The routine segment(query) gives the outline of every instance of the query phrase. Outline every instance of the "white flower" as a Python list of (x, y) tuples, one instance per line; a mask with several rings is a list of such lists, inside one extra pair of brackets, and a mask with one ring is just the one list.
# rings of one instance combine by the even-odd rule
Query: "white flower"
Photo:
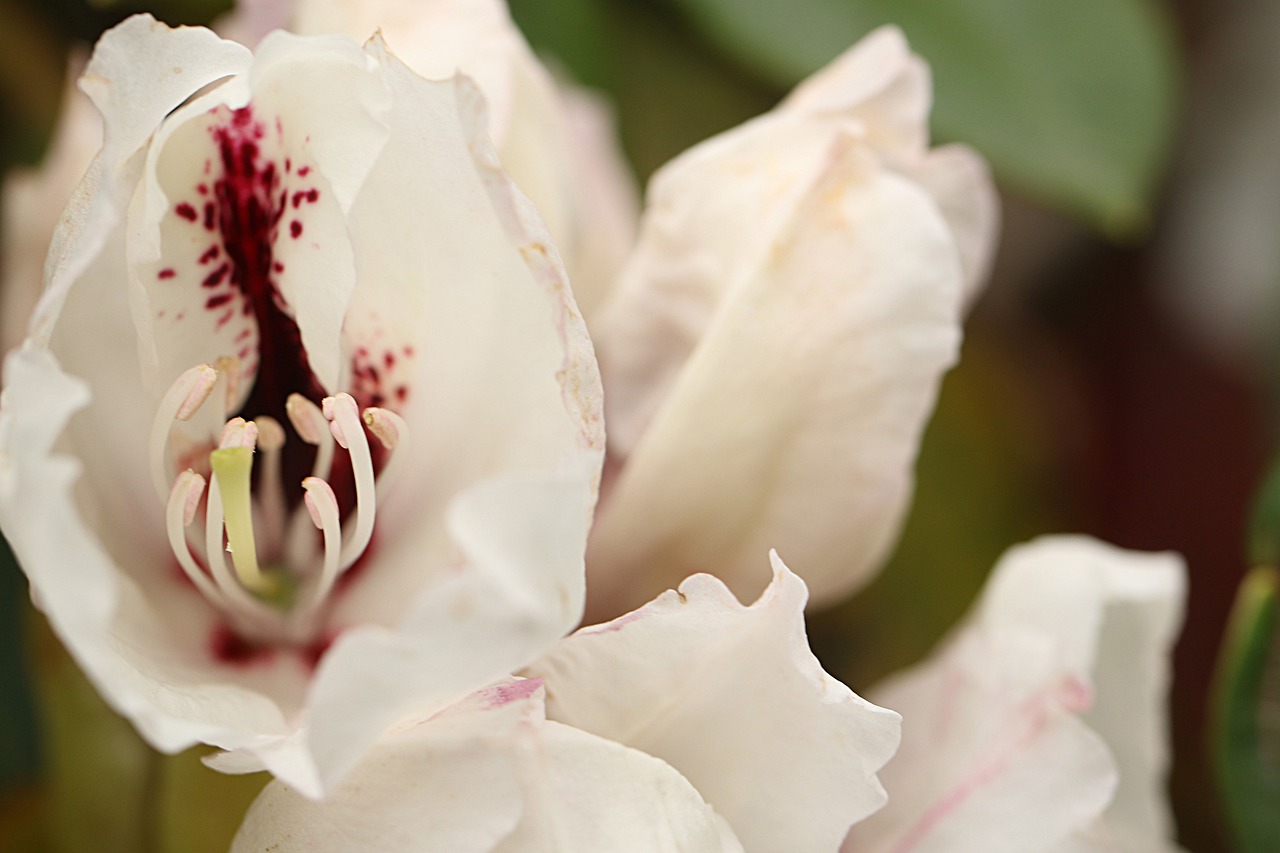
[(265, 766), (312, 797), (336, 783), (384, 728), (410, 710), (446, 706), (530, 661), (578, 622), (582, 603), (582, 555), (601, 451), (598, 377), (586, 335), (545, 230), (499, 168), (484, 133), (481, 101), (465, 79), (427, 83), (390, 56), (376, 38), (364, 50), (345, 38), (268, 37), (255, 54), (204, 29), (171, 29), (138, 15), (102, 37), (81, 84), (104, 116), (105, 145), (65, 213), (50, 254), (47, 286), (23, 349), (9, 357), (0, 423), (0, 522), (54, 628), (106, 697), (157, 748), (171, 752), (201, 741), (230, 751), (216, 760), (225, 770)]
[(250, 811), (233, 850), (295, 851), (618, 851), (751, 851), (755, 853), (815, 853), (836, 850), (851, 825), (884, 804), (884, 792), (875, 776), (898, 742), (898, 715), (863, 701), (822, 671), (807, 646), (803, 625), (804, 583), (774, 557), (774, 582), (754, 605), (744, 608), (714, 576), (696, 575), (644, 607), (609, 623), (580, 630), (524, 671), (529, 678), (481, 693), (449, 712), (398, 728), (324, 803), (312, 803), (281, 782), (271, 782)]
[(1012, 550), (1000, 561), (972, 617), (928, 662), (897, 676), (872, 694), (876, 701), (903, 714), (903, 747), (880, 774), (890, 795), (888, 807), (854, 829), (844, 849), (848, 853), (1063, 853), (1088, 850), (1122, 853), (1162, 853), (1176, 849), (1163, 788), (1167, 757), (1166, 701), (1170, 652), (1181, 618), (1185, 580), (1181, 561), (1173, 555), (1128, 552), (1082, 537), (1049, 537)]
[(802, 570), (816, 602), (842, 596), (866, 581), (892, 546), (909, 500), (919, 435), (933, 405), (940, 377), (958, 355), (963, 303), (972, 298), (990, 260), (997, 213), (993, 190), (981, 159), (961, 146), (928, 149), (926, 123), (930, 97), (928, 70), (894, 28), (874, 32), (800, 87), (777, 109), (686, 152), (661, 170), (650, 184), (638, 242), (614, 294), (591, 324), (605, 382), (609, 446), (606, 481), (588, 556), (590, 612), (609, 612), (704, 568), (716, 571), (740, 595), (753, 592), (754, 561), (774, 547)]

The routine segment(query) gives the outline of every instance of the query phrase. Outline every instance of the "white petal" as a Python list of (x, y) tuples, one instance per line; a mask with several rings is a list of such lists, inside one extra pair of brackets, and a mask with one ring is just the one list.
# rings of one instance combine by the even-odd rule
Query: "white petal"
[[(628, 457), (622, 434), (623, 471), (601, 508), (588, 559), (593, 597), (631, 599), (693, 571), (714, 570), (740, 594), (760, 588), (751, 582), (756, 555), (776, 546), (802, 567), (815, 598), (831, 599), (866, 581), (892, 545), (908, 502), (919, 435), (934, 401), (941, 374), (954, 362), (958, 350), (961, 273), (955, 244), (926, 192), (876, 165), (855, 142), (839, 138), (819, 161), (823, 167), (765, 245), (747, 249), (762, 256), (760, 265), (734, 280), (732, 268), (707, 273), (707, 281), (728, 275), (733, 284)], [(652, 333), (669, 330), (668, 342), (696, 326), (670, 292), (636, 287), (610, 306), (599, 336), (611, 418), (616, 405), (638, 425), (628, 388), (652, 399), (653, 361), (665, 358)], [(670, 265), (660, 272), (677, 288), (690, 278)], [(649, 224), (678, 234), (680, 217)], [(619, 435), (610, 419), (611, 441)]]
[(892, 25), (875, 30), (798, 86), (781, 105), (781, 111), (797, 114), (849, 116), (860, 124), (868, 142), (893, 162), (924, 154), (928, 138), (928, 114), (932, 99), (932, 88), (929, 69), (921, 59), (911, 53), (902, 32)]
[(1083, 537), (1048, 537), (1012, 550), (999, 562), (973, 618), (933, 660), (893, 680), (874, 697), (904, 715), (903, 748), (882, 774), (890, 794), (890, 806), (853, 832), (849, 850), (954, 850), (961, 841), (983, 851), (1060, 851), (1079, 849), (1170, 850), (1171, 826), (1162, 791), (1167, 735), (1163, 707), (1168, 677), (1168, 656), (1180, 616), (1183, 582), (1181, 563), (1172, 555), (1125, 552)]
[(343, 332), (378, 404), (396, 408), (413, 427), (411, 475), (397, 487), (395, 500), (379, 511), (380, 525), (396, 537), (440, 538), (441, 528), (423, 529), (421, 517), (440, 517), (452, 495), (482, 479), (507, 470), (538, 470), (559, 465), (596, 474), (603, 443), (600, 381), (589, 339), (545, 227), (498, 165), (484, 134), (483, 104), (467, 81), (424, 82), (375, 41), (368, 48), (378, 59), (400, 107), (389, 116), (390, 138), (352, 211), (349, 224), (357, 254), (358, 281)]
[(279, 782), (271, 783), (251, 808), (232, 851), (256, 850), (387, 853), (483, 853), (559, 853), (563, 851), (729, 853), (742, 849), (689, 784), (670, 767), (646, 755), (574, 729), (541, 720), (539, 681), (529, 681), (497, 686), (440, 715), (384, 737), (343, 787), (323, 802), (310, 802)]
[(145, 178), (131, 210), (130, 254), (144, 371), (155, 388), (165, 389), (183, 370), (228, 354), (240, 358), (242, 398), (229, 408), (236, 410), (254, 385), (260, 353), (270, 362), (277, 359), (277, 344), (288, 346), (286, 334), (274, 328), (259, 329), (261, 303), (275, 301), (296, 324), (311, 369), (327, 393), (337, 392), (343, 363), (339, 341), (348, 298), (355, 283), (354, 261), (344, 218), (376, 158), (387, 133), (379, 117), (389, 106), (389, 95), (357, 46), (345, 40), (308, 41), (279, 32), (264, 41), (247, 80), (234, 80), (170, 116), (156, 136), (147, 158)]
[(903, 746), (880, 774), (890, 797), (887, 808), (855, 827), (844, 850), (871, 853), (948, 853), (960, 850), (990, 853), (1046, 853), (1098, 818), (1113, 794), (1118, 776), (1103, 741), (1077, 718), (1091, 698), (1087, 685), (1062, 672), (1053, 643), (1030, 632), (995, 631), (963, 636), (938, 658), (874, 691), (877, 700), (903, 714)]
[(458, 552), (452, 567), (415, 564), (416, 554), (385, 555), (369, 572), (401, 571), (405, 565), (433, 579), (423, 589), (399, 593), (408, 599), (409, 611), (392, 624), (359, 624), (346, 627), (322, 661), (311, 689), (305, 754), (300, 757), (286, 739), (249, 747), (271, 769), (310, 796), (319, 796), (343, 778), (378, 735), (392, 722), (415, 710), (440, 708), (526, 664), (567, 632), (580, 618), (582, 602), (582, 549), (591, 497), (583, 479), (552, 482), (514, 479), (479, 485), (455, 500), (449, 511), (450, 533)]
[(460, 72), (474, 79), (484, 94), (493, 120), (489, 131), (501, 155), (503, 166), (532, 199), (566, 257), (574, 254), (575, 231), (573, 199), (575, 171), (571, 158), (570, 137), (554, 85), (511, 19), (502, 0), (304, 0), (298, 4), (294, 27), (298, 33), (343, 33), (364, 40), (377, 30), (392, 52), (417, 73), (429, 79), (446, 79)]
[(207, 29), (186, 27), (170, 28), (148, 15), (135, 15), (105, 33), (97, 43), (81, 84), (102, 113), (105, 124), (105, 157), (107, 169), (118, 170), (144, 145), (165, 116), (202, 87), (221, 78), (245, 71), (252, 55), (244, 46), (223, 40)]
[(920, 183), (933, 198), (955, 238), (965, 275), (964, 299), (967, 306), (974, 303), (986, 282), (994, 257), (1000, 223), (999, 200), (989, 169), (983, 159), (975, 152), (963, 145), (947, 145), (932, 150), (917, 162), (903, 167), (905, 173)]
[[(85, 383), (60, 371), (49, 352), (30, 347), (12, 354), (6, 362), (4, 405), (0, 417), (0, 522), (33, 587), (33, 595), (70, 651), (112, 706), (133, 720), (145, 738), (156, 748), (172, 752), (207, 738), (219, 738), (231, 727), (275, 733), (287, 731), (278, 702), (300, 694), (301, 673), (286, 659), (243, 671), (237, 684), (219, 668), (206, 648), (214, 627), (197, 594), (167, 570), (169, 563), (158, 559), (144, 528), (131, 537), (127, 527), (106, 540), (113, 554), (87, 525), (72, 496), (82, 467), (73, 459), (50, 449), (68, 417), (89, 400)], [(117, 569), (117, 562), (132, 557), (143, 565), (135, 571), (145, 585)], [(122, 514), (135, 505), (114, 495)], [(109, 492), (103, 505), (111, 507)]]
[(884, 804), (884, 795), (875, 774), (897, 747), (897, 715), (867, 703), (825, 673), (808, 649), (803, 625), (804, 583), (774, 557), (774, 582), (756, 604), (745, 608), (714, 576), (696, 575), (637, 611), (606, 624), (581, 629), (528, 669), (547, 683), (549, 717), (658, 756), (679, 770), (730, 824), (747, 849), (755, 851), (817, 851), (834, 849), (851, 825)]
[(542, 710), (529, 699), (465, 713), (455, 713), (385, 736), (369, 754), (349, 780), (322, 803), (310, 800), (281, 780), (270, 783), (251, 807), (231, 849), (235, 853), (254, 851), (349, 851), (353, 853), (436, 851), (443, 853), (485, 853), (513, 831), (523, 812), (522, 793), (513, 752), (520, 740), (521, 723)]
[(555, 722), (546, 722), (536, 751), (528, 749), (522, 769), (527, 792), (525, 819), (515, 833), (497, 849), (502, 853), (556, 853), (581, 850), (603, 853), (649, 853), (741, 853), (744, 848), (724, 822), (701, 797), (699, 791), (669, 765), (645, 753)]
[(48, 285), (30, 332), (39, 340), (45, 340), (72, 283), (95, 258), (122, 217), (140, 165), (133, 159), (165, 116), (203, 86), (246, 69), (251, 55), (243, 46), (218, 39), (212, 32), (198, 28), (170, 29), (147, 15), (135, 15), (104, 34), (97, 44), (80, 85), (104, 117), (104, 146), (72, 199), (54, 237), (46, 269)]
[(1120, 786), (1105, 815), (1108, 832), (1127, 850), (1165, 849), (1173, 830), (1165, 794), (1169, 736), (1166, 705), (1170, 675), (1170, 653), (1182, 620), (1186, 575), (1180, 558), (1171, 554), (1148, 554), (1124, 551), (1086, 537), (1046, 537), (1011, 551), (1002, 560), (984, 598), (979, 618), (985, 623), (1010, 624), (1052, 632), (1069, 664), (1091, 677), (1097, 699), (1083, 718), (1107, 743), (1120, 769)]

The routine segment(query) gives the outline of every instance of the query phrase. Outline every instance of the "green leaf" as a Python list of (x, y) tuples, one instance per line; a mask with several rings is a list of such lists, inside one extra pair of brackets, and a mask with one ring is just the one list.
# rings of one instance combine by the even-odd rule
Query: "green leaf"
[(1006, 185), (1082, 218), (1114, 236), (1125, 236), (1146, 225), (1152, 194), (1169, 153), (1179, 80), (1179, 63), (1168, 19), (1152, 0), (790, 0), (670, 0), (714, 43), (756, 72), (786, 87), (829, 61), (876, 25), (898, 23), (914, 47), (933, 67), (936, 93), (933, 128), (939, 138), (968, 142), (980, 150)]
[(1228, 627), (1218, 668), (1214, 702), (1213, 758), (1228, 817), (1241, 853), (1267, 853), (1280, 849), (1280, 636), (1277, 606), (1280, 575), (1274, 565), (1255, 568), (1241, 585)]
[(1249, 529), (1247, 545), (1249, 558), (1253, 566), (1280, 566), (1280, 456), (1272, 461), (1266, 478), (1255, 497)]

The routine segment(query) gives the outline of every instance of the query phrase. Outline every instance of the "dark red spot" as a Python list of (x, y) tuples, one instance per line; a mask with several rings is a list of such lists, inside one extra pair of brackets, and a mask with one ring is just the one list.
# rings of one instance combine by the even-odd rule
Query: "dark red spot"
[(246, 327), (241, 330), (236, 336), (235, 341), (239, 342), (245, 340), (251, 336), (252, 332), (250, 328)]
[(401, 385), (396, 387), (394, 392), (396, 399), (399, 403), (403, 403), (406, 401), (408, 394), (408, 390), (407, 386)]
[(197, 190), (200, 195), (207, 195), (209, 191), (208, 185), (204, 183), (197, 184)]
[(292, 220), (290, 223), (290, 234), (292, 238), (296, 239), (301, 236), (303, 229), (302, 223), (298, 220)]
[(171, 268), (163, 268), (157, 274), (157, 278), (162, 280), (171, 279), (176, 275), (175, 270)]
[(219, 286), (226, 277), (230, 269), (229, 264), (225, 262), (208, 274), (202, 282), (202, 287), (211, 288)]
[(216, 206), (211, 202), (207, 202), (204, 206), (204, 217), (203, 224), (206, 230), (213, 231), (216, 223)]
[(205, 265), (216, 259), (220, 253), (220, 248), (217, 244), (213, 244), (199, 257), (199, 262), (201, 265)]
[(285, 163), (285, 172), (287, 173), (291, 172), (292, 168), (292, 163), (290, 158), (286, 158)]
[(209, 297), (206, 301), (205, 308), (211, 310), (218, 308), (227, 304), (232, 298), (231, 292), (222, 292)]
[(311, 167), (307, 165), (304, 165), (299, 168), (297, 173), (299, 177), (305, 177), (310, 173)]
[(174, 212), (180, 217), (189, 221), (194, 222), (198, 219), (198, 215), (194, 207), (189, 202), (181, 202), (175, 206)]
[(279, 273), (284, 272), (285, 266), (282, 262), (278, 261), (274, 261), (272, 265), (273, 272)]
[(388, 350), (384, 355), (384, 364), (387, 369), (393, 368), (396, 358), (394, 353)]

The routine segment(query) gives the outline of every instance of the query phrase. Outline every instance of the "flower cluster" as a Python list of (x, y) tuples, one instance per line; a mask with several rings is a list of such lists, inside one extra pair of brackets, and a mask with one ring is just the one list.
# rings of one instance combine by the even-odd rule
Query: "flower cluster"
[[(202, 28), (171, 28), (137, 15), (102, 36), (80, 82), (101, 118), (101, 144), (55, 230), (26, 340), (7, 360), (0, 408), (0, 521), (53, 628), (112, 706), (158, 750), (214, 746), (207, 763), (228, 773), (267, 770), (275, 776), (246, 817), (235, 850), (641, 851), (1064, 850), (1071, 843), (1158, 850), (1169, 832), (1158, 794), (1163, 659), (1176, 628), (1181, 581), (1174, 558), (1125, 554), (1085, 540), (1047, 540), (1010, 554), (968, 625), (934, 659), (865, 700), (824, 672), (808, 648), (803, 610), (871, 577), (895, 539), (909, 500), (914, 457), (942, 375), (956, 360), (965, 310), (988, 268), (998, 216), (982, 160), (962, 146), (929, 148), (929, 72), (900, 34), (885, 28), (841, 55), (772, 112), (704, 143), (666, 165), (653, 179), (640, 216), (600, 116), (578, 92), (560, 90), (495, 1), (246, 4), (222, 27), (251, 45), (268, 12), (294, 32), (272, 31), (253, 50)], [(84, 119), (64, 126), (59, 170), (83, 158)], [(9, 304), (36, 301), (27, 266), (11, 266)]]

